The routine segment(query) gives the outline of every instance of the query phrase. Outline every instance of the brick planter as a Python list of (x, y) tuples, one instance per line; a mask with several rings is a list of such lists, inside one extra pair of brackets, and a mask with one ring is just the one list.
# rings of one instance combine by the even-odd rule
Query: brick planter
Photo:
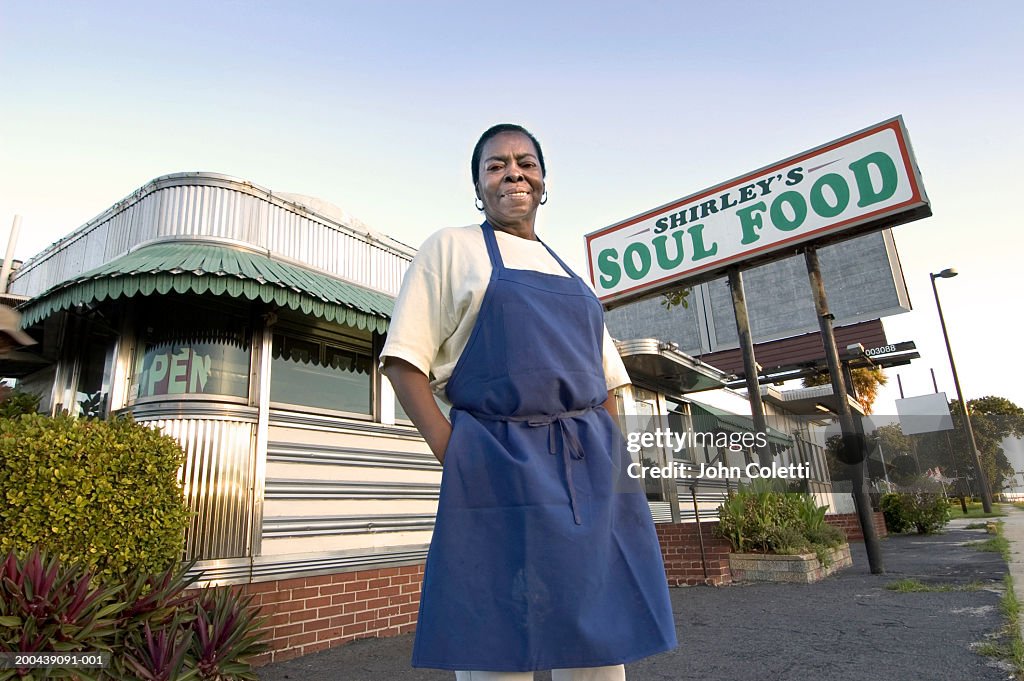
[(749, 554), (729, 553), (729, 562), (733, 581), (811, 583), (822, 580), (827, 576), (852, 565), (849, 544), (844, 544), (841, 548), (830, 550), (831, 564), (825, 568), (814, 554), (788, 555), (764, 554)]

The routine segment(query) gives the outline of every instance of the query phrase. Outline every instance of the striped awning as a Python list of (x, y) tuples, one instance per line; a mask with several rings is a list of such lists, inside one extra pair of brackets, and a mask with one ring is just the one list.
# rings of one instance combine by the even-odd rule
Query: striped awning
[(328, 321), (372, 331), (385, 332), (393, 309), (394, 298), (386, 294), (262, 254), (231, 246), (181, 241), (147, 245), (90, 271), (60, 283), (19, 306), (23, 326), (27, 327), (59, 311), (108, 299), (167, 294), (172, 292), (221, 295), (278, 305)]

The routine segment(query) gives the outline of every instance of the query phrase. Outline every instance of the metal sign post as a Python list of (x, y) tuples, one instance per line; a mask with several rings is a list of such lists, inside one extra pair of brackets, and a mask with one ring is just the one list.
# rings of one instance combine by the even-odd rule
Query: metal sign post
[[(747, 391), (752, 413), (753, 425), (757, 433), (768, 433), (760, 391), (758, 371), (755, 358), (741, 271), (737, 268), (732, 268), (728, 275), (738, 333), (739, 343), (742, 353)], [(758, 459), (761, 466), (772, 466), (773, 457), (765, 442), (765, 446), (757, 446)]]
[(878, 537), (874, 526), (870, 498), (867, 492), (864, 465), (864, 441), (858, 435), (852, 412), (847, 399), (848, 394), (843, 369), (840, 362), (832, 326), (832, 322), (816, 249), (808, 248), (805, 252), (805, 260), (819, 322), (826, 360), (838, 406), (838, 413), (842, 436), (843, 458), (851, 470), (853, 486), (852, 491), (865, 543), (871, 574), (883, 574), (884, 570)]

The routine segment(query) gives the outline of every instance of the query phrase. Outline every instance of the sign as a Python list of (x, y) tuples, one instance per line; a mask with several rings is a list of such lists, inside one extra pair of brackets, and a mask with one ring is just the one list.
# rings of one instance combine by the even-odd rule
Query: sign
[(209, 379), (212, 359), (209, 355), (200, 354), (188, 347), (181, 347), (175, 352), (153, 354), (146, 359), (151, 359), (140, 396), (164, 395), (192, 393), (204, 393)]
[(620, 303), (681, 285), (698, 283), (723, 273), (727, 268), (770, 262), (793, 254), (799, 245), (828, 243), (931, 215), (931, 211), (912, 156), (909, 140), (901, 116), (587, 235), (586, 239), (589, 273), (602, 303)]
[(867, 357), (872, 358), (896, 353), (914, 350), (916, 349), (916, 343), (912, 340), (903, 342), (865, 349), (864, 353)]
[(948, 407), (948, 400), (945, 393), (940, 392), (909, 398), (895, 400), (895, 404), (903, 434), (909, 435), (955, 429)]
[(137, 371), (130, 387), (130, 399), (191, 394), (197, 395), (210, 394), (244, 397), (248, 396), (249, 362), (249, 351), (224, 342), (195, 342), (184, 344), (170, 342), (147, 347), (139, 359)]

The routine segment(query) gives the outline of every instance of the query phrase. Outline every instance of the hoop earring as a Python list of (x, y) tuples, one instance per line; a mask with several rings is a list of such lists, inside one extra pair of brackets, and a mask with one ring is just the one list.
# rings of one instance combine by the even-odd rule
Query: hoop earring
[(475, 206), (477, 210), (483, 212), (484, 208), (484, 205), (482, 201), (479, 197), (477, 197), (474, 202), (474, 206)]
[(542, 195), (542, 199), (540, 200), (539, 205), (544, 205), (547, 203), (548, 199), (548, 193), (546, 189), (545, 190)]

